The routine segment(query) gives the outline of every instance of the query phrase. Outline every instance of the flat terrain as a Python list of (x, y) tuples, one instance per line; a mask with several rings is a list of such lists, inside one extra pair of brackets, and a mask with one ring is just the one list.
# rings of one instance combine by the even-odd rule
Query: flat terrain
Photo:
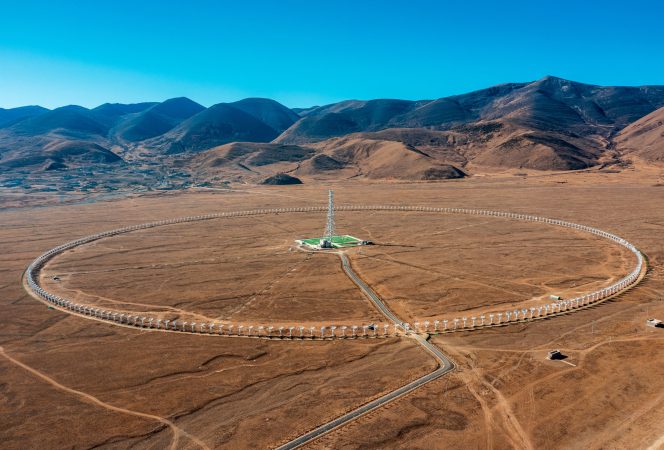
[[(362, 324), (385, 320), (364, 299), (353, 283), (343, 273), (334, 252), (307, 252), (297, 248), (294, 239), (320, 226), (324, 219), (323, 212), (279, 214), (219, 219), (165, 226), (111, 237), (72, 249), (49, 262), (42, 272), (42, 284), (50, 291), (84, 304), (181, 321), (315, 326), (334, 324)], [(372, 285), (399, 317), (411, 322), (549, 303), (551, 293), (569, 298), (609, 284), (630, 271), (636, 261), (627, 250), (589, 234), (554, 226), (480, 216), (382, 211), (337, 212), (338, 227), (370, 238), (374, 245), (348, 251), (358, 273)]]
[[(263, 448), (275, 446), (434, 369), (434, 361), (410, 340), (371, 340), (324, 342), (287, 342), (206, 337), (131, 330), (72, 316), (48, 308), (25, 293), (20, 283), (21, 271), (41, 252), (67, 240), (98, 231), (163, 218), (254, 208), (325, 204), (325, 189), (333, 186), (338, 203), (361, 195), (366, 204), (395, 203), (492, 209), (537, 214), (592, 225), (622, 235), (643, 250), (652, 266), (643, 284), (610, 302), (567, 316), (524, 325), (432, 338), (459, 366), (458, 370), (317, 440), (310, 448), (375, 448), (396, 447), (445, 448), (644, 448), (662, 441), (664, 370), (657, 357), (664, 349), (664, 330), (644, 328), (645, 317), (664, 317), (664, 244), (659, 236), (664, 229), (664, 188), (657, 186), (659, 173), (616, 174), (565, 174), (524, 177), (500, 174), (447, 183), (310, 185), (153, 195), (86, 204), (1, 211), (0, 314), (6, 325), (0, 330), (0, 438), (5, 448), (85, 448), (92, 447)], [(174, 226), (102, 240), (54, 260), (47, 270), (64, 275), (59, 286), (97, 302), (143, 303), (136, 309), (178, 308), (208, 317), (253, 317), (262, 321), (266, 310), (278, 320), (307, 320), (312, 314), (331, 322), (347, 317), (358, 320), (376, 313), (342, 274), (337, 257), (288, 251), (293, 239), (321, 231), (322, 219), (315, 215), (293, 222), (280, 215), (277, 220), (227, 227), (230, 222), (210, 221), (192, 227)], [(569, 292), (612, 280), (632, 264), (623, 253), (605, 242), (558, 228), (492, 219), (445, 216), (433, 227), (421, 216), (392, 217), (378, 213), (365, 217), (339, 216), (339, 231), (379, 242), (349, 255), (356, 270), (398, 312), (409, 317), (426, 317), (451, 308), (461, 311), (495, 302), (511, 302), (555, 292)], [(546, 351), (558, 347), (569, 357), (563, 361), (545, 361)], [(304, 288), (297, 281), (307, 265), (315, 282)], [(440, 251), (427, 251), (418, 237), (429, 236)], [(177, 240), (197, 245), (196, 252), (182, 253)], [(436, 292), (437, 282), (453, 283), (454, 289)], [(463, 303), (472, 291), (481, 293), (474, 304)], [(444, 230), (462, 226), (453, 240)], [(510, 229), (524, 235), (521, 247)], [(263, 240), (248, 242), (256, 230)], [(319, 301), (332, 294), (336, 303)], [(248, 243), (243, 253), (234, 244)]]
[(619, 247), (585, 233), (576, 233), (568, 229), (526, 222), (470, 215), (449, 215), (418, 213), (399, 214), (379, 212), (362, 219), (363, 229), (379, 244), (363, 250), (353, 258), (358, 273), (371, 285), (399, 317), (413, 321), (465, 315), (478, 311), (503, 311), (515, 306), (542, 305), (549, 302), (549, 294), (570, 298), (605, 285), (629, 272), (635, 263), (633, 256)]
[(333, 255), (296, 251), (295, 238), (310, 229), (316, 229), (316, 218), (320, 223), (320, 215), (282, 214), (276, 215), (229, 218), (166, 226), (117, 236), (76, 248), (53, 260), (43, 271), (43, 281), (48, 288), (68, 298), (76, 298), (82, 302), (123, 311), (155, 313), (164, 318), (193, 321), (287, 323), (314, 325), (321, 321), (366, 323), (380, 321), (382, 317), (376, 312), (342, 271), (338, 258)]

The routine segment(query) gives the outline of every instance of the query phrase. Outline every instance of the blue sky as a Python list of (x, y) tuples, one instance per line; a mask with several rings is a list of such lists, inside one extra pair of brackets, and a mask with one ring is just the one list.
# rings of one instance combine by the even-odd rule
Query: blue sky
[(115, 0), (111, 2), (24, 0), (0, 3), (0, 108), (39, 103), (50, 108), (74, 103), (90, 107), (106, 102), (158, 101), (182, 95), (206, 105), (248, 97), (270, 97), (292, 107), (327, 103), (344, 99), (394, 98), (417, 99), (437, 98), (511, 81), (530, 81), (548, 74), (583, 82), (607, 85), (664, 84), (664, 35), (662, 31), (663, 5), (656, 1), (442, 1), (289, 1), (136, 1)]

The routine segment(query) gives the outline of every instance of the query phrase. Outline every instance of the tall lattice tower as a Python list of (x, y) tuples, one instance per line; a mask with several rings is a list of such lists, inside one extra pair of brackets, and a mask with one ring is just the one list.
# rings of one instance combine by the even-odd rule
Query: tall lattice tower
[(333, 191), (329, 189), (328, 194), (328, 203), (327, 222), (325, 232), (323, 238), (321, 242), (321, 247), (332, 247), (332, 239), (335, 233), (334, 205), (334, 198)]

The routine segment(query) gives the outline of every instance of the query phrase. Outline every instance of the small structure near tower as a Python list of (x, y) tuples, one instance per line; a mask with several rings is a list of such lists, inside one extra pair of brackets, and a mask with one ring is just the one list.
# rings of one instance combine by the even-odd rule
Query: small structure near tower
[(560, 350), (556, 349), (548, 352), (547, 359), (552, 360), (563, 360), (567, 358), (567, 356), (563, 354)]
[(327, 223), (323, 236), (319, 238), (311, 238), (296, 240), (297, 243), (312, 249), (335, 249), (347, 247), (351, 247), (371, 244), (370, 241), (359, 239), (350, 235), (336, 235), (335, 224), (334, 197), (333, 191), (329, 189), (328, 194)]
[(646, 325), (653, 328), (664, 328), (664, 323), (660, 320), (653, 318), (651, 318), (646, 320)]

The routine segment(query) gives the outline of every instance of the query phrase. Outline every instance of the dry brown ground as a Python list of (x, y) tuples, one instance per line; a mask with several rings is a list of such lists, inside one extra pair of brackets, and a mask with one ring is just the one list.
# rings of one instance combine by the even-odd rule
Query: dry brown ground
[[(206, 192), (144, 197), (92, 204), (16, 210), (1, 212), (0, 257), (0, 317), (5, 325), (0, 330), (0, 439), (7, 448), (167, 447), (177, 437), (177, 447), (268, 448), (432, 369), (434, 361), (408, 341), (376, 340), (337, 342), (275, 342), (144, 332), (116, 327), (50, 310), (24, 293), (19, 281), (22, 270), (39, 252), (75, 237), (110, 228), (157, 219), (212, 211), (322, 203), (324, 186), (305, 186), (284, 188), (248, 188), (236, 193)], [(369, 203), (402, 203), (487, 208), (545, 215), (596, 226), (622, 235), (646, 252), (652, 268), (642, 285), (609, 303), (567, 316), (521, 326), (440, 337), (434, 340), (458, 362), (461, 369), (320, 439), (311, 448), (450, 448), (646, 448), (662, 436), (664, 371), (658, 357), (664, 349), (663, 332), (643, 327), (645, 317), (664, 316), (664, 244), (660, 237), (664, 227), (664, 189), (626, 174), (576, 174), (521, 178), (497, 175), (458, 182), (425, 184), (335, 184), (336, 198)], [(609, 255), (605, 245), (570, 233), (541, 239), (578, 241), (579, 248), (563, 254), (572, 257), (580, 251), (592, 261), (583, 279), (598, 275), (589, 270), (606, 256), (615, 257), (600, 271), (607, 280), (624, 265), (621, 254)], [(547, 350), (560, 347), (570, 364), (543, 360)], [(368, 278), (371, 259), (366, 254), (353, 256), (356, 265)], [(361, 302), (345, 284), (340, 285), (344, 303)], [(375, 280), (381, 289), (397, 289), (386, 280)], [(575, 272), (560, 268), (567, 283)], [(365, 306), (349, 307), (349, 314), (359, 314)], [(205, 311), (205, 306), (192, 300), (188, 306)], [(288, 288), (277, 292), (286, 302)], [(516, 283), (533, 276), (520, 273)], [(114, 295), (125, 289), (118, 282)], [(101, 246), (117, 245), (110, 240)]]
[(339, 261), (335, 256), (297, 251), (294, 240), (319, 232), (321, 217), (301, 214), (232, 218), (166, 226), (106, 239), (74, 249), (53, 260), (43, 271), (43, 282), (51, 290), (84, 303), (125, 311), (154, 314), (169, 319), (242, 323), (291, 324), (318, 324), (322, 319), (329, 323), (364, 323), (380, 321), (382, 316), (376, 312), (342, 271)]
[[(336, 255), (297, 251), (294, 239), (316, 236), (325, 215), (321, 213), (293, 213), (219, 219), (165, 226), (112, 237), (70, 250), (48, 263), (42, 272), (42, 282), (49, 290), (82, 303), (173, 320), (205, 322), (317, 325), (379, 322), (384, 318), (368, 304), (342, 270)], [(500, 310), (548, 303), (550, 293), (570, 297), (607, 285), (630, 271), (636, 260), (627, 250), (588, 234), (554, 226), (477, 216), (382, 211), (342, 212), (337, 213), (338, 230), (372, 240), (376, 245), (348, 251), (356, 270), (402, 319), (412, 322), (458, 315), (476, 315), (478, 310)]]
[[(199, 441), (212, 448), (247, 446), (268, 447), (290, 438), (365, 402), (367, 397), (383, 394), (434, 369), (434, 362), (409, 341), (371, 340), (345, 343), (275, 342), (250, 339), (233, 340), (213, 337), (173, 335), (125, 329), (68, 315), (48, 308), (26, 295), (18, 282), (27, 261), (46, 248), (94, 230), (166, 215), (165, 204), (150, 206), (156, 199), (150, 198), (137, 210), (133, 200), (117, 202), (110, 218), (104, 211), (109, 206), (100, 204), (48, 209), (44, 208), (3, 213), (1, 290), (3, 299), (2, 318), (9, 324), (0, 331), (2, 381), (0, 403), (0, 438), (4, 448), (46, 447), (51, 448), (107, 446), (165, 448), (178, 437), (177, 446), (196, 448)], [(211, 196), (207, 208), (212, 208), (220, 196)], [(186, 205), (177, 215), (188, 214)], [(405, 367), (394, 372), (393, 364)]]
[(549, 295), (554, 294), (569, 298), (583, 292), (589, 292), (628, 273), (635, 263), (634, 257), (620, 247), (611, 245), (604, 240), (562, 228), (517, 221), (476, 216), (409, 213), (402, 215), (378, 213), (364, 220), (365, 228), (381, 245), (363, 249), (361, 254), (354, 257), (355, 267), (360, 275), (372, 285), (398, 316), (409, 321), (476, 315), (477, 311), (500, 311), (518, 306), (542, 305), (549, 302)]

